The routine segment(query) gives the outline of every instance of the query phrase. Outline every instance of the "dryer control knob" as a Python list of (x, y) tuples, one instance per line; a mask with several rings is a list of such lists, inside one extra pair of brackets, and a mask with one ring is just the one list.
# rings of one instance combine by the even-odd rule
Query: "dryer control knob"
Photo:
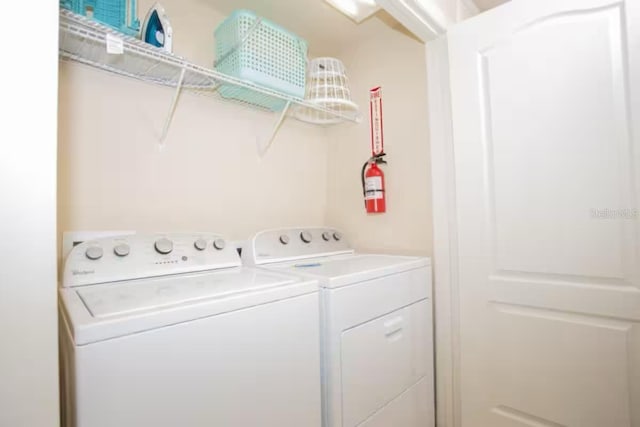
[(89, 246), (91, 247), (87, 248), (85, 254), (88, 259), (93, 260), (97, 260), (103, 257), (103, 250), (101, 247), (97, 246)]
[(198, 250), (201, 251), (206, 249), (207, 243), (208, 242), (204, 239), (200, 238), (201, 239), (197, 239), (194, 243), (194, 247)]
[(342, 238), (342, 234), (339, 232), (334, 232), (333, 235), (333, 237), (336, 241), (340, 241)]
[(154, 245), (156, 251), (161, 254), (165, 255), (171, 253), (173, 249), (173, 243), (171, 240), (164, 238), (160, 238), (162, 239), (157, 240)]
[(289, 236), (287, 235), (282, 235), (279, 237), (279, 241), (284, 245), (287, 245), (290, 241)]
[(130, 252), (130, 248), (128, 244), (123, 243), (118, 245), (114, 247), (114, 252), (116, 256), (123, 257), (128, 256)]
[(226, 242), (222, 239), (215, 239), (213, 243), (214, 248), (218, 250), (221, 250), (225, 248), (226, 244)]
[(311, 233), (307, 231), (304, 231), (300, 233), (300, 237), (302, 241), (306, 243), (310, 243), (312, 239), (312, 237)]
[(323, 232), (322, 235), (323, 240), (328, 242), (331, 238), (331, 236), (329, 232)]

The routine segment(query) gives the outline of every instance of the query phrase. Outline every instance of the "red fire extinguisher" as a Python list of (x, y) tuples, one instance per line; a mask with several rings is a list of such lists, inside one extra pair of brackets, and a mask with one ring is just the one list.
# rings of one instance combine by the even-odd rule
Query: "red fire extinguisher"
[(383, 172), (379, 165), (388, 163), (384, 159), (383, 129), (382, 120), (382, 106), (381, 87), (377, 87), (370, 90), (370, 115), (371, 137), (371, 146), (372, 156), (364, 164), (361, 171), (361, 179), (366, 211), (368, 213), (384, 213), (386, 209), (385, 180)]
[(364, 163), (361, 173), (361, 178), (366, 211), (368, 213), (382, 213), (386, 212), (385, 181), (383, 170), (377, 166), (380, 164), (386, 164), (386, 161), (383, 159), (384, 153), (372, 157)]

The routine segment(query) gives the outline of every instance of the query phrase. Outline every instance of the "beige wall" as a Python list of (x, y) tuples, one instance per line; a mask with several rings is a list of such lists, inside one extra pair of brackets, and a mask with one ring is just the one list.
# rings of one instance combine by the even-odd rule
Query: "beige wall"
[[(77, 64), (60, 63), (59, 165), (59, 230), (209, 230), (223, 233), (232, 239), (242, 239), (262, 228), (284, 225), (323, 224), (326, 207), (327, 141), (325, 129), (290, 119), (284, 123), (270, 151), (261, 160), (257, 155), (256, 138), (268, 138), (278, 116), (203, 97), (187, 94), (181, 97), (163, 151), (159, 150), (158, 139), (173, 94), (171, 90), (118, 77)], [(186, 8), (179, 0), (162, 1), (168, 9), (176, 35), (174, 51), (210, 68), (213, 60), (213, 29), (223, 17), (203, 1), (191, 1)], [(151, 1), (140, 3), (140, 11), (146, 10)]]
[[(424, 46), (411, 37), (389, 27), (389, 18), (367, 20), (358, 30), (358, 37), (346, 41), (340, 56), (347, 64), (355, 101), (362, 106), (364, 119), (360, 125), (342, 125), (326, 129), (287, 119), (270, 150), (262, 161), (256, 153), (256, 138), (267, 138), (277, 116), (198, 96), (184, 95), (180, 101), (163, 151), (158, 149), (158, 139), (173, 91), (114, 76), (75, 64), (62, 63), (60, 70), (59, 193), (59, 230), (217, 230), (232, 239), (244, 239), (259, 229), (295, 225), (336, 225), (344, 230), (359, 249), (425, 254), (431, 254), (431, 224), (429, 182), (429, 152), (426, 118), (426, 84)], [(386, 168), (389, 213), (376, 217), (363, 214), (359, 172), (369, 153), (368, 88), (383, 85), (386, 147), (390, 163)], [(223, 17), (209, 2), (192, 0), (187, 8), (178, 0), (165, 0), (175, 32), (175, 52), (209, 68), (213, 60), (213, 29)], [(152, 1), (142, 1), (138, 9), (145, 11)]]
[[(368, 36), (356, 45), (348, 46), (342, 54), (347, 68), (354, 99), (363, 109), (364, 119), (362, 124), (332, 128), (329, 135), (329, 168), (327, 222), (346, 230), (357, 249), (409, 253), (430, 255), (432, 250), (432, 224), (430, 182), (430, 158), (427, 116), (425, 47), (422, 43), (375, 20), (364, 23)], [(386, 180), (387, 214), (367, 215), (364, 210), (360, 176), (361, 165), (370, 157), (370, 136), (368, 115), (368, 89), (382, 85), (385, 148), (389, 164), (383, 167)]]

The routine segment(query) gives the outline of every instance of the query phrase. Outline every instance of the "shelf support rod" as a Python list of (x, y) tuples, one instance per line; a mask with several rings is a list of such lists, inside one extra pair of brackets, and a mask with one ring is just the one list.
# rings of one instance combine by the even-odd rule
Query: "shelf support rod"
[(183, 66), (180, 73), (179, 79), (177, 83), (172, 102), (165, 121), (160, 139), (160, 143), (163, 144), (166, 138), (177, 104), (182, 88), (183, 83), (186, 70), (186, 66)]
[(281, 113), (279, 118), (274, 127), (270, 136), (263, 147), (259, 145), (258, 150), (259, 157), (263, 157), (266, 153), (272, 144), (278, 131), (285, 119), (291, 104), (291, 101), (287, 101), (286, 105)]

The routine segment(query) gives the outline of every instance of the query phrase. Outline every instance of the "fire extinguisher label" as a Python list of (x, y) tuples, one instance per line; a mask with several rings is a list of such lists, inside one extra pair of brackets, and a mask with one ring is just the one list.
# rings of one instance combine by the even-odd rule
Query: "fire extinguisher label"
[(371, 146), (372, 156), (376, 156), (384, 153), (383, 129), (382, 114), (382, 106), (381, 87), (377, 87), (370, 90), (370, 115), (371, 137)]
[(377, 176), (371, 177), (366, 178), (365, 183), (365, 200), (369, 200), (382, 199), (384, 196), (382, 188), (382, 177)]

